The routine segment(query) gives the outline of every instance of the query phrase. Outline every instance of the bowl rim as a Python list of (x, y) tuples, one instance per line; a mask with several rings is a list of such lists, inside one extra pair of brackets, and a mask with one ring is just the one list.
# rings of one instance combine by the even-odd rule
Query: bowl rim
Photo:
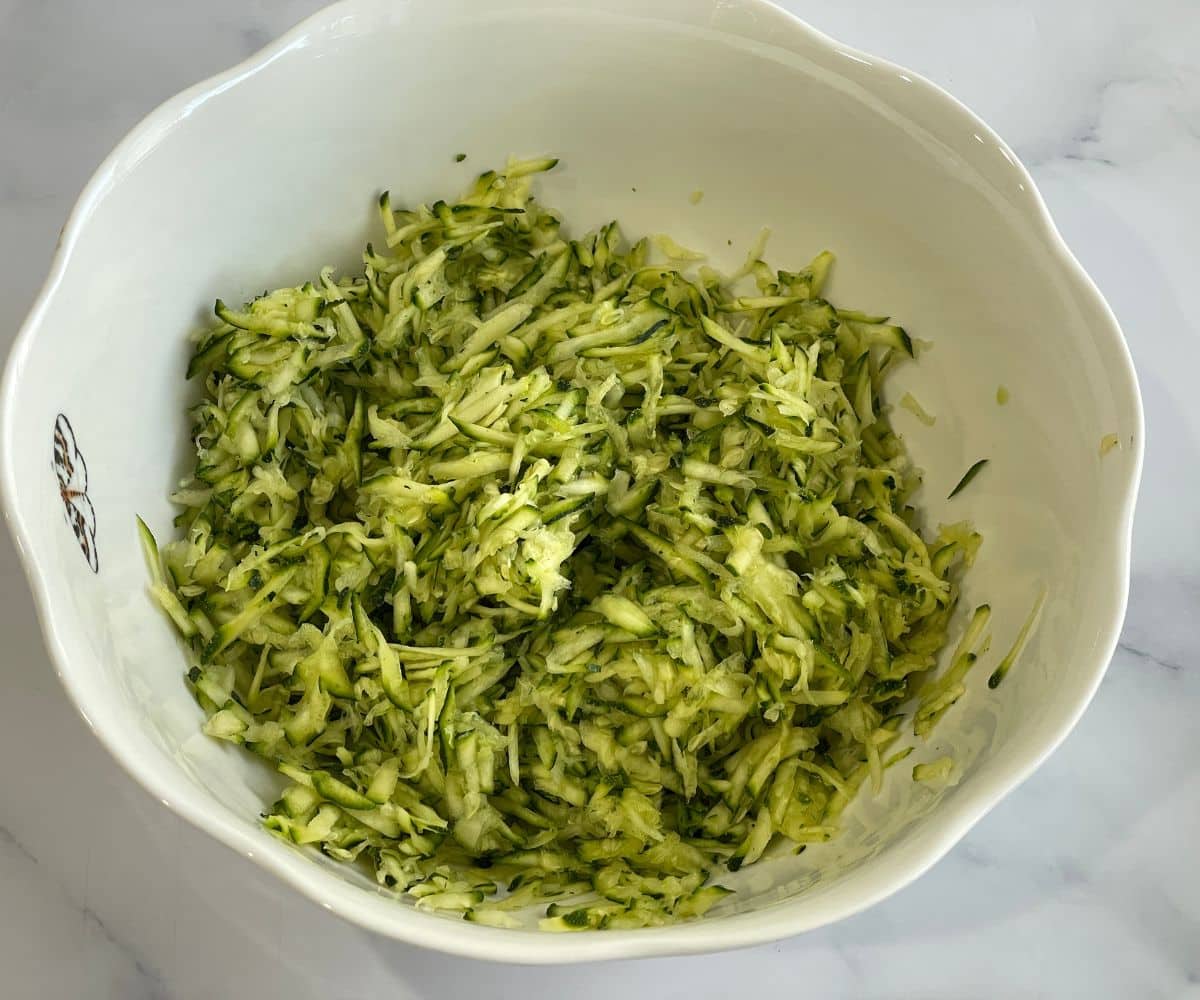
[[(1108, 595), (1116, 612), (1096, 644), (1095, 662), (1087, 688), (1060, 721), (1054, 736), (1031, 753), (1011, 755), (990, 783), (975, 789), (964, 787), (953, 803), (944, 805), (942, 823), (923, 838), (911, 861), (852, 898), (805, 909), (799, 899), (785, 900), (755, 912), (658, 928), (573, 935), (533, 934), (453, 921), (398, 905), (387, 915), (350, 898), (329, 898), (325, 880), (306, 877), (316, 870), (308, 858), (298, 867), (251, 836), (248, 827), (228, 821), (145, 772), (121, 738), (91, 723), (74, 682), (74, 671), (52, 603), (49, 576), (39, 564), (21, 507), (13, 457), (16, 387), (49, 305), (70, 266), (75, 246), (94, 211), (123, 172), (162, 140), (193, 108), (255, 74), (285, 52), (350, 16), (382, 11), (387, 0), (340, 0), (311, 14), (243, 61), (167, 99), (138, 122), (105, 158), (84, 187), (61, 230), (49, 273), (11, 347), (0, 386), (0, 503), (34, 599), (38, 622), (54, 669), (73, 706), (118, 764), (142, 787), (178, 815), (225, 846), (250, 859), (323, 908), (383, 936), (461, 956), (511, 963), (539, 964), (702, 953), (763, 944), (844, 919), (871, 906), (910, 884), (949, 852), (974, 825), (1039, 767), (1072, 731), (1100, 685), (1115, 650), (1128, 603), (1133, 517), (1144, 459), (1144, 414), (1138, 381), (1127, 342), (1107, 301), (1063, 240), (1029, 171), (993, 130), (959, 100), (922, 75), (834, 39), (770, 0), (739, 0), (737, 5), (783, 26), (812, 50), (836, 53), (889, 74), (902, 75), (934, 115), (955, 116), (1002, 153), (1027, 195), (1024, 222), (1052, 255), (1075, 292), (1087, 300), (1104, 322), (1094, 333), (1112, 342), (1105, 354), (1107, 372), (1126, 381), (1133, 453), (1117, 519), (1119, 533)], [(628, 12), (621, 0), (602, 0), (588, 10)], [(657, 7), (679, 5), (678, 0), (660, 0), (636, 10), (653, 18)], [(508, 0), (496, 10), (532, 10), (535, 4)], [(437, 6), (436, 0), (410, 4), (409, 17)], [(582, 6), (584, 0), (572, 0), (556, 10)], [(769, 912), (771, 920), (752, 919)]]

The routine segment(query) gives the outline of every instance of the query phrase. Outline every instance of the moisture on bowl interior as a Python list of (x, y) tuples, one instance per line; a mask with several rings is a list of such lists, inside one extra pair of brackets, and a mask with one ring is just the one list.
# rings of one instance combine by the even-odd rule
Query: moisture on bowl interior
[(204, 387), (192, 414), (196, 467), (177, 492), (179, 537), (161, 549), (142, 525), (156, 595), (191, 648), (187, 684), (208, 716), (204, 731), (261, 755), (290, 782), (263, 821), (278, 836), (372, 871), (379, 882), (432, 908), (503, 926), (536, 903), (545, 929), (640, 927), (701, 915), (726, 893), (720, 874), (835, 836), (839, 815), (866, 780), (879, 787), (906, 716), (923, 735), (956, 700), (984, 636), (988, 609), (977, 609), (943, 676), (932, 676), (957, 599), (957, 577), (980, 543), (965, 523), (923, 533), (909, 499), (919, 479), (881, 404), (881, 384), (914, 354), (909, 336), (886, 318), (837, 307), (823, 296), (833, 257), (825, 252), (799, 271), (770, 270), (756, 247), (739, 273), (722, 277), (665, 236), (626, 243), (616, 223), (570, 239), (568, 224), (530, 197), (530, 179), (556, 162), (532, 159), (481, 175), (459, 200), (398, 211), (382, 196), (383, 241), (365, 250), (361, 273), (269, 292), (237, 309), (217, 302), (218, 324), (204, 333), (186, 374)]

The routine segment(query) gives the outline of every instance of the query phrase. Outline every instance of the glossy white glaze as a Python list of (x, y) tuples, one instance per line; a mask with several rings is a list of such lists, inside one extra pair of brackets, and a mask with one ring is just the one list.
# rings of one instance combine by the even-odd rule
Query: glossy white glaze
[[(1080, 38), (1076, 10), (1059, 18), (971, 5), (901, 19), (866, 3), (832, 11), (795, 9), (839, 37), (911, 65), (950, 87), (994, 123), (1031, 163), (1069, 240), (1121, 315), (1145, 383), (1152, 430), (1180, 436), (1152, 446), (1135, 559), (1134, 599), (1123, 653), (1079, 731), (1051, 761), (930, 874), (889, 902), (846, 923), (756, 952), (583, 970), (496, 970), (415, 951), (346, 926), (181, 824), (119, 773), (66, 705), (30, 627), (30, 608), (11, 554), (6, 556), (6, 633), (13, 637), (0, 746), (13, 766), (4, 780), (0, 817), (13, 839), (0, 844), (6, 892), (0, 913), (19, 932), (19, 912), (36, 915), (80, 960), (55, 974), (21, 933), (5, 935), (4, 955), (22, 985), (64, 995), (212, 995), (225, 991), (355, 996), (387, 986), (400, 996), (460, 995), (482, 979), (501, 997), (551, 989), (581, 996), (646, 991), (646, 995), (726, 995), (736, 982), (764, 968), (822, 984), (830, 995), (974, 995), (1042, 989), (1049, 995), (1179, 995), (1194, 972), (1198, 888), (1188, 866), (1177, 864), (1196, 825), (1198, 792), (1188, 767), (1198, 745), (1187, 724), (1195, 679), (1179, 668), (1189, 650), (1187, 609), (1195, 597), (1196, 528), (1167, 520), (1194, 477), (1196, 419), (1184, 381), (1195, 330), (1178, 302), (1188, 293), (1183, 270), (1196, 245), (1187, 227), (1187, 171), (1196, 167), (1196, 88), (1183, 71), (1196, 20), (1166, 6), (1091, 18)], [(132, 119), (170, 91), (234, 60), (306, 11), (299, 4), (264, 16), (173, 13), (97, 23), (17, 5), (1, 34), (10, 75), (7, 134), (28, 137), (5, 156), (1, 208), (13, 243), (4, 250), (9, 326), (15, 326), (44, 269), (57, 223), (91, 166)], [(75, 64), (94, 65), (113, 90), (93, 95), (99, 112), (53, 68), (64, 50)], [(1010, 962), (997, 982), (990, 960), (1004, 948), (1063, 957), (1037, 973)], [(1042, 78), (1003, 78), (1005, 49), (1046, 54)], [(188, 66), (162, 55), (182, 32), (192, 38), (187, 59), (210, 50), (211, 62)], [(983, 32), (993, 39), (988, 59), (962, 56)], [(86, 140), (102, 119), (110, 130)], [(1009, 88), (988, 87), (990, 73)]]

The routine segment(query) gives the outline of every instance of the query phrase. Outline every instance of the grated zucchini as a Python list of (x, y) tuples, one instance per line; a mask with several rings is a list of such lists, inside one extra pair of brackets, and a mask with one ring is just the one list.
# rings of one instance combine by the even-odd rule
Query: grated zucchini
[(911, 393), (906, 392), (900, 401), (900, 406), (912, 413), (921, 423), (928, 427), (933, 426), (936, 422), (936, 417), (928, 412)]
[[(879, 401), (885, 374), (914, 353), (909, 334), (883, 317), (834, 308), (823, 296), (831, 254), (797, 271), (772, 270), (761, 258), (765, 231), (741, 271), (748, 294), (706, 267), (690, 277), (679, 266), (699, 256), (660, 236), (666, 263), (653, 261), (647, 239), (628, 244), (615, 222), (575, 239), (530, 196), (531, 176), (556, 164), (546, 158), (483, 173), (459, 200), (403, 210), (380, 198), (384, 241), (365, 249), (361, 273), (274, 290), (236, 309), (220, 303), (187, 371), (203, 388), (192, 414), (196, 467), (177, 493), (179, 537), (160, 551), (142, 525), (155, 595), (193, 651), (187, 683), (208, 716), (206, 732), (265, 757), (289, 782), (264, 822), (279, 837), (365, 867), (420, 906), (506, 927), (518, 908), (551, 901), (541, 926), (557, 930), (654, 925), (701, 915), (728, 892), (714, 880), (775, 850), (828, 840), (856, 788), (907, 753), (887, 755), (898, 719), (945, 646), (961, 568), (971, 561), (980, 539), (961, 523), (922, 535), (908, 500), (919, 480)], [(974, 655), (978, 628), (965, 637), (957, 671), (925, 706), (924, 725), (939, 716)]]
[(922, 782), (942, 782), (949, 778), (954, 770), (954, 760), (948, 756), (942, 756), (931, 762), (915, 765), (912, 769), (912, 780)]
[(1012, 646), (989, 677), (988, 684), (989, 688), (995, 689), (1002, 683), (1009, 671), (1023, 651), (1040, 617), (1049, 590), (1044, 585), (1040, 590), (1032, 608), (1029, 614), (1019, 630)]
[(948, 495), (946, 499), (952, 499), (967, 487), (975, 478), (978, 474), (988, 463), (989, 459), (981, 459), (971, 465)]

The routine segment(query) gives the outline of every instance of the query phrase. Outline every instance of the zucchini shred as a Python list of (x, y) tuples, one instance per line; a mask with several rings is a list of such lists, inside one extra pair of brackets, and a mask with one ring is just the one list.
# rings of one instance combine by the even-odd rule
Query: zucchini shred
[(191, 413), (196, 467), (176, 492), (178, 539), (161, 547), (140, 523), (155, 596), (191, 650), (187, 684), (206, 715), (205, 733), (259, 754), (289, 782), (263, 822), (277, 836), (371, 871), (378, 883), (431, 908), (492, 925), (515, 926), (530, 905), (544, 906), (543, 930), (644, 927), (700, 916), (726, 895), (718, 874), (832, 838), (841, 810), (909, 751), (887, 755), (918, 701), (922, 735), (958, 698), (988, 617), (977, 612), (945, 678), (932, 679), (958, 600), (958, 581), (981, 541), (965, 522), (925, 537), (909, 498), (920, 482), (879, 396), (887, 374), (914, 355), (910, 336), (886, 318), (837, 308), (822, 296), (833, 258), (825, 252), (800, 271), (771, 271), (755, 248), (739, 273), (727, 278), (689, 258), (654, 263), (649, 239), (627, 244), (615, 222), (574, 240), (530, 194), (532, 177), (557, 161), (521, 160), (481, 175), (459, 201), (400, 211), (380, 198), (386, 247), (366, 246), (361, 274), (271, 291), (235, 310), (220, 302), (187, 371), (204, 389)]

